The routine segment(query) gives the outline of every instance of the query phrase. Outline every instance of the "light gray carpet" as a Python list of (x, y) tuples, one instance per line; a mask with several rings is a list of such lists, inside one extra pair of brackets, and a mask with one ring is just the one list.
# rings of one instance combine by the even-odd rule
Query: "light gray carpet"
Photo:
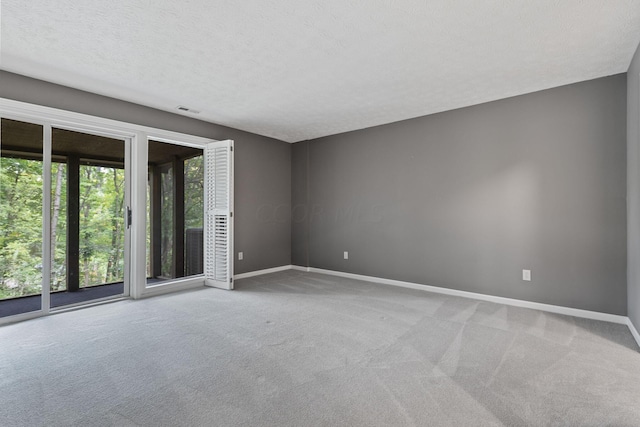
[(0, 426), (213, 426), (400, 425), (463, 426), (506, 425), (640, 426), (640, 352), (626, 326), (586, 320), (472, 300), (321, 275), (290, 271), (238, 281), (236, 292), (205, 289), (142, 300), (115, 303), (0, 327)]

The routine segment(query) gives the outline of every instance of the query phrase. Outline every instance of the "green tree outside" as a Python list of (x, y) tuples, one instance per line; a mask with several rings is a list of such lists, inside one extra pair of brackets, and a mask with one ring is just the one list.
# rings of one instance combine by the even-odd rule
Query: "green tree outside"
[[(5, 157), (0, 157), (0, 299), (39, 294), (41, 290), (42, 270), (42, 220), (43, 198), (42, 161)], [(124, 169), (93, 165), (80, 165), (80, 283), (81, 287), (124, 281), (124, 190), (125, 178)], [(51, 173), (51, 248), (52, 252), (51, 275), (51, 290), (57, 291), (66, 289), (66, 278), (67, 168), (65, 163), (53, 162)], [(185, 160), (185, 229), (203, 227), (204, 194), (203, 189), (203, 155)], [(164, 260), (171, 259), (172, 237), (169, 232), (171, 227), (169, 215), (163, 215), (163, 234), (169, 237)], [(168, 197), (163, 203), (163, 214), (171, 210), (172, 202)]]

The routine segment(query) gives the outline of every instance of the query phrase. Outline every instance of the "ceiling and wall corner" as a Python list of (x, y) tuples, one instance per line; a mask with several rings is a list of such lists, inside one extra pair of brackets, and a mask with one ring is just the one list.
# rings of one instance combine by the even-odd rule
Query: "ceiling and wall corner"
[(2, 0), (0, 69), (180, 114), (179, 105), (201, 112), (195, 118), (291, 142), (301, 141), (435, 113), (591, 79), (626, 72), (640, 38), (640, 0), (617, 1), (599, 0), (484, 1), (410, 0), (404, 2), (336, 0), (301, 2), (278, 0), (270, 2), (168, 1), (147, 2), (123, 0), (91, 1)]

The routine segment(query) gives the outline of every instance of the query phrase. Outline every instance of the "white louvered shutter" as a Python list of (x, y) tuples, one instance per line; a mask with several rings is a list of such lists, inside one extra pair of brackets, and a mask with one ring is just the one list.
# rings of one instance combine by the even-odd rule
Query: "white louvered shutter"
[(233, 289), (233, 215), (233, 141), (229, 140), (210, 143), (205, 147), (205, 199), (204, 268), (206, 285), (226, 289)]

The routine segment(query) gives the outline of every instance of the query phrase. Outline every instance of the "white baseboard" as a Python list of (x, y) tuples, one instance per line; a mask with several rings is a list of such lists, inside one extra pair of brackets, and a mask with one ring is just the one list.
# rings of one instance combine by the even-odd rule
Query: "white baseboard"
[(378, 283), (426, 291), (453, 296), (457, 296), (496, 303), (520, 307), (533, 309), (565, 315), (629, 325), (628, 317), (624, 316), (586, 310), (520, 300), (452, 289), (395, 280), (329, 270), (314, 268), (309, 268), (308, 271), (313, 272)]
[(441, 294), (468, 298), (501, 304), (544, 311), (558, 314), (609, 322), (627, 325), (640, 347), (640, 335), (629, 318), (625, 316), (541, 303), (458, 290), (415, 283), (343, 272), (295, 265), (286, 265), (278, 267), (261, 270), (235, 275), (233, 279), (240, 279), (288, 270), (293, 270), (331, 275), (359, 280), (388, 285), (414, 289)]
[(629, 328), (638, 345), (639, 347), (640, 345), (640, 334), (633, 323), (632, 322), (630, 318), (627, 318), (627, 325)]
[(268, 274), (288, 270), (292, 269), (294, 267), (291, 265), (284, 265), (282, 266), (248, 272), (234, 275), (234, 280), (238, 280), (266, 274)]

